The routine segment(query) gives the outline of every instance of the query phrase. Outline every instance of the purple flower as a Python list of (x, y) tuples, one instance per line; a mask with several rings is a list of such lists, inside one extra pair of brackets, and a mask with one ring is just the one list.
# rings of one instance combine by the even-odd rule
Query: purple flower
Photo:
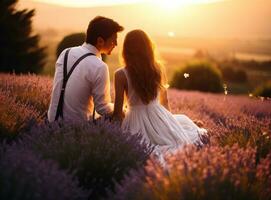
[(20, 148), (16, 145), (9, 146), (3, 144), (0, 148), (0, 178), (1, 187), (0, 190), (0, 199), (40, 199), (44, 200), (67, 199), (86, 199), (87, 193), (78, 187), (78, 181), (73, 177), (62, 170), (60, 170), (55, 162), (43, 160), (41, 157), (26, 149)]

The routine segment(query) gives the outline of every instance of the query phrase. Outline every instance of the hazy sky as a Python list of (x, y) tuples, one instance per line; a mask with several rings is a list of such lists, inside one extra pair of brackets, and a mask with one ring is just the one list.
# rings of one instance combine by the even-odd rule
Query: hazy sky
[[(238, 38), (255, 37), (260, 38), (271, 37), (271, 28), (270, 24), (271, 14), (271, 0), (224, 0), (217, 2), (206, 0), (147, 0), (143, 1), (139, 0), (81, 0), (19, 0), (20, 9), (27, 8), (32, 8), (37, 10), (33, 20), (35, 28), (39, 30), (54, 29), (64, 34), (68, 30), (74, 32), (85, 31), (90, 19), (98, 15), (107, 16), (117, 21), (125, 27), (125, 31), (140, 28), (145, 30), (153, 35), (191, 37), (213, 37)], [(142, 3), (125, 5), (124, 3), (137, 1)], [(112, 6), (112, 3), (122, 3), (122, 5)], [(63, 2), (62, 6), (54, 4)], [(92, 7), (96, 5), (100, 7)]]
[(33, 0), (35, 1), (53, 4), (56, 4), (64, 6), (77, 7), (96, 6), (112, 5), (119, 4), (125, 4), (138, 2), (142, 2), (159, 4), (165, 7), (176, 7), (190, 4), (201, 3), (211, 3), (217, 1), (225, 1), (223, 0)]

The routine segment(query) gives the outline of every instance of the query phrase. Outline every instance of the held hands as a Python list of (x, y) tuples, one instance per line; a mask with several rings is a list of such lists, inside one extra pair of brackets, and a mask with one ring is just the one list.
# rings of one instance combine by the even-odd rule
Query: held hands
[(122, 113), (118, 113), (114, 112), (112, 116), (112, 121), (115, 122), (122, 122), (125, 117), (126, 110), (122, 111), (120, 112)]

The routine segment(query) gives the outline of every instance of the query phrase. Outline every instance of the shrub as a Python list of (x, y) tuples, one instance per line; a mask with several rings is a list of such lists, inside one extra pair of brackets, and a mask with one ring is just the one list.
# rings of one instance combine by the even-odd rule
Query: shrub
[(69, 35), (68, 35), (64, 37), (58, 45), (57, 47), (56, 54), (57, 58), (60, 55), (63, 50), (70, 47), (82, 45), (84, 43), (86, 35), (84, 34), (86, 33), (74, 33)]
[(91, 123), (77, 124), (78, 125), (69, 123), (65, 125), (61, 123), (61, 124), (54, 123), (47, 126), (33, 128), (29, 134), (22, 140), (20, 144), (42, 155), (43, 159), (51, 159), (57, 161), (59, 165), (62, 169), (66, 169), (70, 172), (75, 171), (75, 175), (84, 189), (91, 191), (89, 198), (92, 199), (97, 199), (105, 195), (105, 190), (114, 190), (114, 181), (119, 182), (130, 169), (135, 169), (139, 167), (142, 167), (152, 151), (152, 147), (149, 146), (142, 142), (140, 135), (132, 135), (122, 131), (118, 126), (107, 123), (99, 123), (95, 125)]
[(78, 187), (78, 181), (63, 171), (59, 170), (56, 163), (44, 160), (27, 149), (19, 148), (15, 145), (9, 146), (3, 144), (0, 148), (0, 161), (0, 199), (18, 200), (16, 199), (25, 200), (23, 199), (32, 200), (37, 200), (74, 199), (86, 199), (86, 193)]
[(227, 67), (229, 66), (221, 68), (222, 75), (224, 80), (232, 80), (233, 76), (233, 75), (235, 72), (233, 68), (231, 67)]
[(220, 71), (214, 66), (211, 64), (207, 62), (193, 62), (195, 63), (190, 63), (180, 70), (176, 71), (171, 82), (171, 86), (178, 89), (195, 90), (197, 90), (207, 92), (219, 92), (223, 91), (223, 89)]
[(236, 82), (246, 82), (247, 80), (247, 75), (245, 71), (241, 69), (237, 70), (236, 70), (235, 74), (235, 78)]
[(254, 94), (255, 96), (268, 97), (270, 98), (271, 96), (271, 81), (270, 81), (268, 82), (267, 82), (264, 84), (258, 87), (254, 90)]
[[(71, 47), (78, 46), (82, 45), (85, 41), (86, 36), (85, 33), (74, 33), (69, 35), (68, 35), (64, 37), (60, 43), (58, 44), (56, 52), (56, 56), (58, 57), (64, 49)], [(106, 61), (106, 55), (104, 54), (102, 54), (102, 60), (105, 61)]]
[(232, 67), (224, 67), (222, 68), (221, 69), (222, 75), (224, 80), (228, 81), (237, 82), (246, 82), (247, 80), (247, 75), (245, 71), (241, 69), (234, 70)]
[[(128, 199), (150, 199), (155, 200), (161, 199), (165, 200), (184, 199), (202, 199), (200, 200), (209, 199), (246, 199), (250, 200), (263, 199), (270, 199), (265, 194), (271, 186), (264, 176), (266, 174), (270, 175), (270, 161), (263, 160), (269, 163), (266, 168), (261, 170), (259, 174), (256, 173), (257, 167), (255, 163), (255, 150), (251, 148), (246, 149), (242, 149), (235, 145), (231, 147), (207, 147), (198, 152), (193, 148), (189, 147), (181, 150), (174, 155), (170, 155), (166, 158), (167, 164), (167, 168), (162, 168), (155, 160), (151, 159), (146, 166), (144, 172), (140, 171), (131, 175), (126, 177), (122, 184), (116, 185), (116, 194), (113, 199), (121, 200)], [(267, 184), (261, 186), (259, 183)]]
[(226, 67), (228, 66), (234, 68), (240, 68), (248, 70), (256, 71), (261, 70), (259, 71), (264, 71), (269, 72), (271, 70), (270, 66), (271, 64), (271, 60), (265, 61), (247, 60), (240, 60), (233, 58), (234, 59), (230, 59), (224, 60), (219, 62), (219, 66)]

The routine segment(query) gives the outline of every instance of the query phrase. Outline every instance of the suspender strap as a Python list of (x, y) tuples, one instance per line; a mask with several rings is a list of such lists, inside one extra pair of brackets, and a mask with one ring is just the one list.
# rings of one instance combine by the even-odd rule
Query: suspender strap
[(63, 81), (61, 89), (61, 91), (58, 104), (57, 110), (55, 118), (55, 122), (60, 116), (63, 120), (63, 114), (64, 96), (67, 82), (72, 73), (77, 65), (85, 58), (89, 56), (94, 55), (96, 54), (90, 53), (85, 54), (78, 59), (73, 65), (68, 73), (67, 72), (67, 67), (68, 55), (70, 51), (70, 49), (68, 49), (65, 53), (64, 60), (63, 77)]
[(92, 117), (92, 121), (93, 121), (95, 125), (96, 123), (95, 114), (96, 108), (95, 110), (95, 105), (94, 105)]

